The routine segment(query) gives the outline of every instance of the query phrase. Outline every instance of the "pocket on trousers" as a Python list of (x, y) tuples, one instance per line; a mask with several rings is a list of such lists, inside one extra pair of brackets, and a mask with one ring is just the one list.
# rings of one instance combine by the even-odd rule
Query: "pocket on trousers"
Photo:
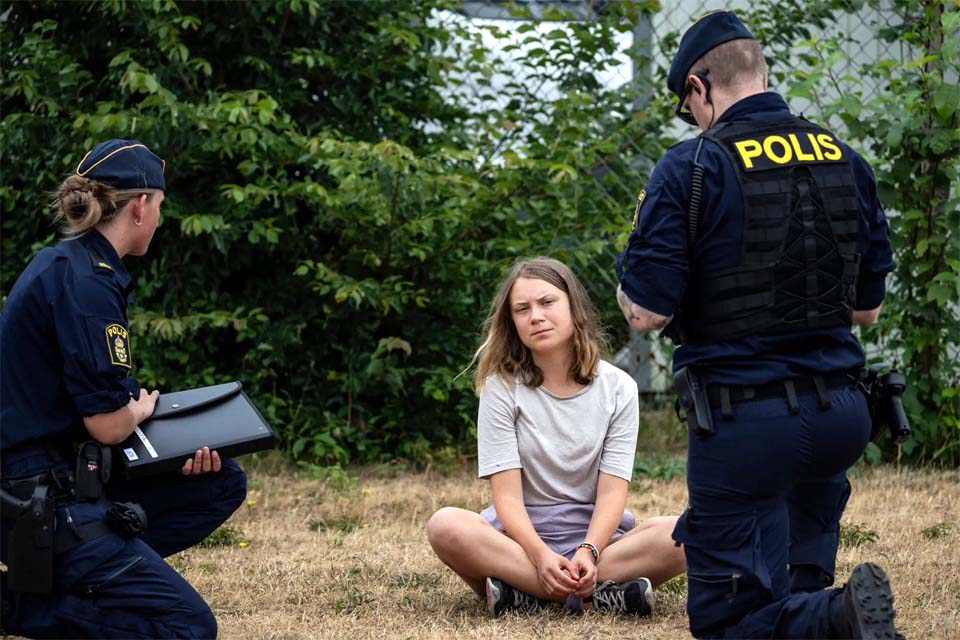
[(85, 585), (80, 589), (80, 593), (89, 598), (96, 598), (101, 592), (114, 586), (135, 569), (143, 560), (143, 556), (138, 554), (127, 558), (111, 571), (104, 577), (92, 580), (90, 584)]
[(696, 547), (703, 547), (721, 550), (736, 549), (742, 547), (755, 531), (756, 527), (756, 516), (742, 516), (702, 514), (689, 509), (678, 519), (673, 535), (673, 539), (685, 545), (689, 544)]
[(715, 635), (736, 624), (748, 613), (761, 607), (773, 600), (770, 577), (762, 558), (759, 529), (756, 517), (751, 515), (704, 515), (688, 510), (678, 521), (673, 538), (684, 545), (688, 568), (688, 609), (691, 631), (696, 638)]

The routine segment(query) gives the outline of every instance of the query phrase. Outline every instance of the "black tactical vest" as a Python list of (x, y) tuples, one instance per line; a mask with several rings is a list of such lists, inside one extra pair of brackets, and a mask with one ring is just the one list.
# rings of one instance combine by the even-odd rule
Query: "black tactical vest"
[(739, 266), (714, 273), (698, 273), (698, 266), (691, 263), (692, 278), (676, 319), (682, 342), (714, 342), (732, 340), (755, 335), (774, 335), (851, 326), (860, 256), (856, 250), (859, 219), (855, 184), (849, 160), (833, 134), (798, 117), (792, 116), (774, 121), (721, 124), (701, 135), (723, 147), (736, 168), (744, 200), (744, 229)]

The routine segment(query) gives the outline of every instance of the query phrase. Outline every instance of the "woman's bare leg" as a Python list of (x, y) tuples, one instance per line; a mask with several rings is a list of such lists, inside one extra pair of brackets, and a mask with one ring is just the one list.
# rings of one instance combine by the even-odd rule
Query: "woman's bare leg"
[(427, 523), (428, 540), (438, 557), (457, 574), (482, 598), (485, 594), (485, 578), (495, 577), (520, 590), (545, 600), (555, 600), (544, 591), (539, 582), (538, 571), (519, 544), (498, 531), (479, 514), (459, 508), (446, 507), (437, 511)]
[(602, 551), (598, 565), (598, 585), (607, 580), (622, 582), (646, 576), (656, 586), (686, 571), (685, 556), (682, 547), (677, 547), (671, 537), (678, 518), (677, 516), (663, 516), (649, 519), (641, 523)]

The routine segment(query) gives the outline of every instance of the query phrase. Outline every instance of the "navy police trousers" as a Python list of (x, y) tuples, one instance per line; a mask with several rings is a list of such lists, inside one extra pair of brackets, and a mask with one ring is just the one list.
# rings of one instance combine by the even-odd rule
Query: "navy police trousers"
[[(217, 636), (217, 622), (205, 601), (163, 558), (192, 546), (207, 537), (242, 504), (246, 495), (246, 475), (234, 460), (224, 460), (221, 472), (192, 476), (171, 474), (107, 485), (109, 500), (139, 502), (147, 513), (148, 529), (143, 538), (125, 538), (112, 533), (77, 546), (55, 557), (55, 588), (52, 594), (4, 594), (5, 607), (3, 625), (5, 633), (37, 638), (213, 638)], [(103, 498), (96, 503), (79, 503), (57, 509), (57, 527), (64, 526), (68, 514), (78, 526), (102, 519), (111, 502)]]
[(833, 584), (839, 535), (839, 522), (851, 490), (845, 472), (864, 451), (870, 435), (870, 421), (864, 396), (853, 388), (842, 388), (829, 391), (832, 408), (821, 411), (815, 394), (799, 396), (800, 413), (791, 415), (784, 397), (734, 404), (732, 419), (724, 419), (718, 409), (713, 414), (715, 433), (705, 438), (690, 434), (688, 457), (689, 508), (679, 520), (672, 537), (684, 545), (688, 568), (688, 611), (691, 633), (698, 638), (826, 638), (835, 634), (830, 622), (832, 604), (841, 591), (825, 588)]

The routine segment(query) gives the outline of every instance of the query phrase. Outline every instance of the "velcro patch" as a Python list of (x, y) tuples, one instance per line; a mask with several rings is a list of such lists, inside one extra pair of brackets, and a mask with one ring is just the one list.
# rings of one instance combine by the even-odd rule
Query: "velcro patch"
[(112, 365), (130, 368), (132, 359), (130, 351), (128, 330), (122, 325), (114, 323), (107, 326), (105, 330), (108, 351)]

